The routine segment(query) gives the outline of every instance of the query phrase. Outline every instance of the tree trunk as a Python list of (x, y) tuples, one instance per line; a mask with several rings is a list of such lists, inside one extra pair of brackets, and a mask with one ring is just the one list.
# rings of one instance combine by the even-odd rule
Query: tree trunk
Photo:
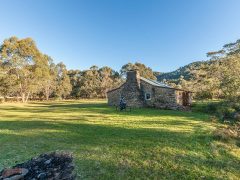
[(30, 92), (28, 92), (27, 94), (27, 98), (26, 96), (25, 102), (27, 102), (29, 98)]
[(25, 93), (21, 93), (22, 102), (24, 103), (25, 101)]
[(49, 96), (50, 92), (49, 94), (49, 88), (46, 88), (45, 91), (45, 95), (47, 102), (49, 100)]
[(17, 102), (19, 102), (19, 95), (17, 93)]

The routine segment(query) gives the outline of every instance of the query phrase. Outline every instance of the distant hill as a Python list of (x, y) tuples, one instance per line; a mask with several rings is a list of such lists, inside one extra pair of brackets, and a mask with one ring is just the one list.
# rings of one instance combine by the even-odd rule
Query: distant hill
[(198, 61), (191, 63), (180, 68), (174, 71), (166, 73), (162, 73), (156, 77), (158, 81), (163, 81), (164, 79), (170, 82), (178, 83), (181, 76), (183, 76), (185, 80), (187, 80), (191, 79), (191, 73), (189, 73), (193, 70), (198, 70), (204, 65), (213, 63), (215, 61)]

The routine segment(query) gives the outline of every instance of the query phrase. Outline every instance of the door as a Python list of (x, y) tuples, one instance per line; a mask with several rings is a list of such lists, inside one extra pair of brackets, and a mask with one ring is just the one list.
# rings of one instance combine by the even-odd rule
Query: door
[(189, 93), (187, 92), (183, 92), (182, 96), (182, 100), (183, 106), (188, 106), (189, 104)]

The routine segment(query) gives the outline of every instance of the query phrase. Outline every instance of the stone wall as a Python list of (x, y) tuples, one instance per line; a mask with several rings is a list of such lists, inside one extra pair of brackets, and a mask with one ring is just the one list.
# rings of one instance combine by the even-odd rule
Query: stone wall
[(145, 97), (144, 100), (144, 106), (151, 107), (171, 109), (175, 109), (176, 106), (178, 106), (176, 96), (176, 90), (174, 89), (167, 88), (154, 86), (142, 80), (141, 83), (141, 87), (142, 93), (144, 94), (144, 98), (145, 96), (146, 93), (150, 93), (151, 97), (151, 99), (147, 100)]
[[(150, 84), (142, 80), (141, 81), (141, 92), (143, 96), (143, 102), (144, 106), (149, 107), (155, 106), (154, 105), (154, 104), (156, 96), (156, 88)], [(146, 100), (145, 96), (147, 92), (148, 93), (151, 95), (151, 99), (147, 100)]]
[(116, 106), (119, 105), (119, 104), (121, 93), (123, 86), (120, 87), (111, 91), (107, 92), (108, 105), (112, 106)]

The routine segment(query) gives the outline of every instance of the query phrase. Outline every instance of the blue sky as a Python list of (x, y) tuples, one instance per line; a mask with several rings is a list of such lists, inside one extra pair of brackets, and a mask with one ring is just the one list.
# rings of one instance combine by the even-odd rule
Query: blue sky
[(234, 41), (240, 38), (240, 0), (121, 0), (24, 0), (0, 0), (0, 42), (11, 36), (16, 36), (20, 38), (31, 37), (35, 40), (40, 50), (53, 58), (55, 62), (63, 61), (69, 69), (86, 69), (93, 65), (103, 66), (107, 65), (118, 71), (124, 63), (139, 61), (157, 71), (165, 72), (174, 70), (191, 62), (199, 60), (205, 60), (207, 51), (220, 49), (223, 44)]

